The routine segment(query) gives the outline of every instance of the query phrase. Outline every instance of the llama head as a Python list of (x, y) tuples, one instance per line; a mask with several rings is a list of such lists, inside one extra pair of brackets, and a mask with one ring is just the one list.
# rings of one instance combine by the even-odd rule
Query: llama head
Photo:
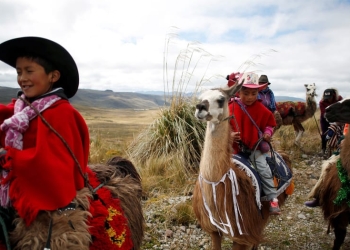
[(317, 96), (316, 91), (316, 87), (315, 83), (311, 83), (313, 84), (304, 84), (304, 85), (306, 88), (306, 93), (307, 97), (315, 98), (313, 97)]
[(235, 95), (240, 89), (244, 81), (240, 83), (232, 86), (232, 87), (224, 89), (219, 88), (208, 90), (202, 93), (199, 98), (200, 102), (196, 106), (195, 117), (200, 120), (205, 121), (209, 121), (215, 123), (219, 123), (228, 116), (228, 101), (230, 97)]
[(327, 107), (325, 111), (325, 117), (329, 122), (333, 122), (350, 123), (350, 99), (344, 99)]

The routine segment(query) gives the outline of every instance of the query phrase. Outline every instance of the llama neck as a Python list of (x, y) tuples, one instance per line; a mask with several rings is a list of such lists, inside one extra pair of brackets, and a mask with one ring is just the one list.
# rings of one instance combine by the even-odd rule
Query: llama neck
[(316, 112), (317, 106), (316, 102), (315, 97), (312, 97), (307, 95), (306, 98), (306, 109), (308, 113), (311, 116)]
[(205, 137), (204, 147), (202, 152), (202, 156), (200, 164), (200, 172), (204, 178), (210, 181), (216, 181), (220, 180), (230, 167), (231, 148), (230, 143), (230, 128), (229, 122), (224, 121), (218, 124), (213, 124), (212, 122), (208, 122)]

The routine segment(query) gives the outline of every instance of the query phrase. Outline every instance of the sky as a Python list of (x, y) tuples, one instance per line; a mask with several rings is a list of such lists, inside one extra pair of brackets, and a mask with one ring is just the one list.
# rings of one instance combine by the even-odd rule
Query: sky
[[(319, 101), (325, 88), (335, 87), (343, 97), (350, 97), (350, 0), (247, 0), (243, 1), (231, 0), (132, 0), (124, 1), (102, 0), (30, 0), (0, 0), (0, 43), (15, 38), (25, 36), (39, 36), (55, 41), (67, 49), (73, 57), (79, 69), (81, 89), (111, 90), (118, 92), (151, 91), (166, 91), (179, 90), (188, 92), (216, 87), (223, 87), (227, 84), (226, 76), (234, 72), (254, 72), (267, 75), (271, 83), (270, 87), (277, 96), (289, 96), (305, 98), (305, 84), (316, 83)], [(0, 61), (0, 86), (17, 88), (16, 73), (14, 69)]]

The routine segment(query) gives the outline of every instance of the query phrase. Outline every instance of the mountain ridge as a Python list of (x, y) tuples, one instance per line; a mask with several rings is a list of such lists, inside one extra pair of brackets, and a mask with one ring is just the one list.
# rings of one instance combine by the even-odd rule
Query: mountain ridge
[[(108, 90), (100, 91), (102, 90), (84, 89), (79, 89), (77, 93), (70, 101), (73, 105), (91, 107), (99, 108), (118, 109), (151, 109), (158, 108), (164, 106), (169, 106), (169, 101), (165, 102), (164, 96), (164, 92), (158, 91), (136, 92), (113, 92), (112, 90)], [(12, 99), (16, 97), (19, 88), (0, 87), (0, 103), (8, 104)], [(275, 96), (276, 102), (283, 101), (305, 101), (304, 99), (286, 96)], [(185, 96), (191, 96), (190, 92)], [(170, 101), (170, 98), (166, 99)]]

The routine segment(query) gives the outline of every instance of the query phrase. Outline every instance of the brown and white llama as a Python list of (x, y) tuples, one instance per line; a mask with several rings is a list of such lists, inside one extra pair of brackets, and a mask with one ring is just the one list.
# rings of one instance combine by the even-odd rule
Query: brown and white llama
[[(282, 125), (293, 125), (294, 130), (296, 136), (295, 143), (298, 144), (305, 130), (301, 123), (310, 118), (316, 113), (317, 105), (315, 97), (317, 96), (316, 91), (316, 87), (315, 83), (311, 84), (305, 84), (306, 92), (306, 102), (294, 102), (290, 101), (284, 102), (277, 102), (276, 104), (278, 113), (279, 113), (282, 119), (282, 123), (278, 124), (277, 129)], [(275, 117), (277, 122), (280, 120)]]
[[(119, 157), (113, 157), (105, 164), (91, 165), (89, 166), (92, 171), (92, 175), (89, 174), (89, 180), (91, 185), (99, 185), (92, 187), (97, 191), (93, 194), (87, 186), (79, 191), (76, 197), (73, 201), (74, 206), (67, 209), (52, 211), (41, 211), (30, 226), (26, 226), (24, 220), (18, 217), (14, 221), (14, 230), (10, 233), (9, 238), (11, 249), (19, 249), (23, 250), (38, 249), (62, 249), (73, 250), (77, 249), (81, 250), (96, 249), (131, 249), (136, 250), (141, 248), (144, 232), (144, 220), (141, 203), (142, 188), (141, 187), (141, 179), (134, 166), (129, 160)], [(8, 249), (3, 247), (0, 244), (0, 249)], [(116, 209), (115, 203), (121, 209)], [(99, 220), (95, 223), (89, 223), (95, 220)], [(108, 210), (103, 209), (106, 204)], [(120, 227), (120, 232), (115, 229)], [(92, 177), (96, 180), (92, 182)], [(113, 200), (110, 204), (110, 199)]]
[[(350, 136), (348, 133), (343, 141), (340, 154), (340, 162), (338, 162), (339, 158), (338, 156), (334, 156), (324, 163), (318, 186), (314, 188), (312, 196), (318, 199), (322, 209), (324, 218), (329, 223), (328, 234), (331, 226), (333, 228), (335, 236), (333, 247), (332, 250), (339, 250), (344, 242), (347, 230), (347, 227), (350, 222), (350, 208), (347, 203), (350, 197), (350, 194), (347, 194), (347, 201), (346, 199), (339, 205), (335, 204), (334, 201), (338, 196), (338, 192), (342, 186), (338, 173), (337, 164), (341, 164), (342, 168), (346, 170), (348, 178), (350, 175)], [(335, 122), (350, 123), (350, 99), (345, 99), (326, 108), (325, 118), (330, 122)]]
[[(195, 117), (207, 123), (205, 138), (200, 164), (199, 177), (194, 188), (193, 197), (193, 206), (195, 214), (202, 229), (210, 234), (212, 242), (212, 249), (217, 250), (221, 249), (221, 243), (222, 237), (226, 235), (232, 239), (233, 243), (232, 249), (238, 249), (240, 250), (256, 248), (263, 239), (263, 231), (268, 221), (269, 215), (269, 206), (268, 201), (263, 201), (261, 211), (257, 205), (255, 188), (250, 177), (231, 160), (232, 154), (232, 142), (230, 138), (230, 131), (228, 103), (229, 97), (234, 96), (241, 86), (242, 82), (227, 89), (213, 89), (207, 91), (201, 95), (201, 102), (196, 105)], [(287, 195), (283, 193), (278, 197), (280, 205), (284, 205), (283, 204)], [(285, 155), (286, 163), (290, 162)]]

